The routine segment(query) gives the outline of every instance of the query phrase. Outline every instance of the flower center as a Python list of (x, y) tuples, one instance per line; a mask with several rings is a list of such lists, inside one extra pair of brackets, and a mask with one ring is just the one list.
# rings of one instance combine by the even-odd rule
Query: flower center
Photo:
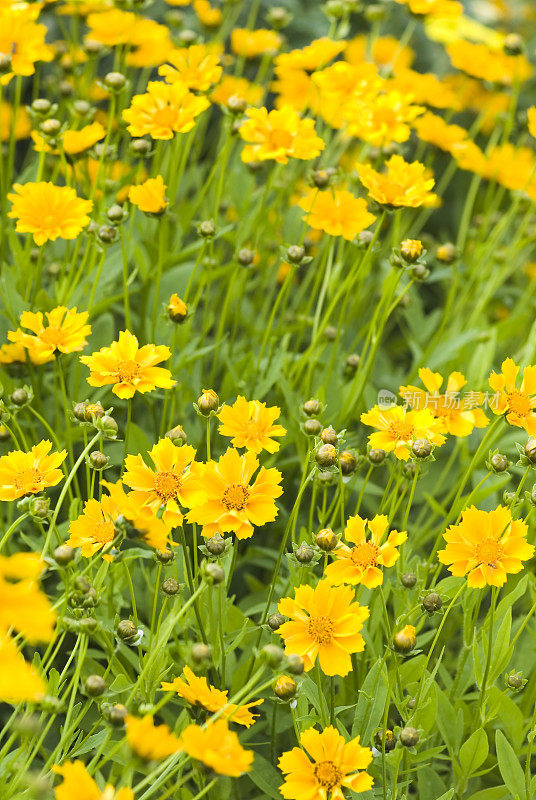
[(388, 432), (391, 437), (398, 441), (407, 441), (413, 438), (414, 432), (414, 427), (410, 422), (398, 421), (389, 423)]
[(98, 542), (100, 542), (104, 544), (113, 541), (115, 534), (115, 529), (113, 523), (108, 520), (103, 520), (103, 521), (95, 524), (91, 531), (91, 538)]
[(503, 549), (501, 545), (497, 540), (491, 539), (486, 539), (479, 543), (475, 547), (475, 556), (480, 564), (485, 564), (491, 567), (495, 567), (497, 562), (501, 557), (503, 553)]
[(57, 347), (64, 342), (65, 338), (64, 332), (61, 328), (57, 327), (50, 327), (50, 326), (45, 329), (39, 334), (39, 339), (44, 342), (55, 347)]
[(117, 377), (119, 382), (131, 383), (134, 379), (138, 377), (140, 370), (140, 365), (136, 362), (132, 360), (119, 362), (117, 369)]
[(333, 637), (334, 627), (334, 622), (328, 617), (321, 616), (317, 617), (310, 617), (307, 626), (307, 632), (316, 643), (322, 645), (326, 645), (330, 643)]
[(380, 548), (371, 542), (366, 542), (353, 548), (350, 557), (353, 563), (362, 567), (368, 567), (376, 564)]
[(509, 410), (521, 417), (524, 417), (531, 413), (532, 409), (530, 398), (526, 393), (515, 390), (514, 391), (507, 393), (507, 399)]
[(222, 501), (228, 510), (234, 510), (239, 511), (245, 508), (249, 499), (250, 493), (249, 488), (241, 484), (233, 484), (226, 489), (223, 496)]
[(30, 491), (33, 486), (43, 483), (43, 475), (35, 468), (28, 468), (30, 469), (23, 470), (13, 477), (13, 483), (16, 489)]
[(176, 499), (181, 485), (181, 480), (179, 476), (169, 470), (164, 472), (158, 472), (155, 477), (155, 490), (162, 502), (165, 503), (172, 499)]
[(331, 761), (323, 761), (314, 765), (313, 771), (316, 779), (323, 788), (330, 790), (339, 785), (343, 775), (339, 768)]

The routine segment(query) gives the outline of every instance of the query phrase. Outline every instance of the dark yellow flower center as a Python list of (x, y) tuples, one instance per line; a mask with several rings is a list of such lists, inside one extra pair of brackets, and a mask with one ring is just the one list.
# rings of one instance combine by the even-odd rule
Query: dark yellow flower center
[(316, 779), (323, 788), (327, 790), (331, 790), (340, 784), (343, 774), (339, 768), (331, 761), (325, 761), (314, 764), (313, 771)]
[(163, 504), (173, 499), (176, 499), (181, 485), (181, 480), (179, 476), (170, 471), (165, 471), (163, 472), (158, 472), (155, 477), (155, 490)]
[(22, 490), (37, 483), (43, 483), (43, 475), (35, 468), (28, 468), (30, 469), (23, 470), (13, 477), (13, 486), (18, 490)]
[(108, 520), (103, 520), (102, 522), (98, 522), (91, 530), (91, 538), (98, 542), (103, 543), (111, 542), (114, 538), (115, 530), (113, 523)]
[(55, 327), (49, 326), (42, 331), (39, 335), (39, 339), (44, 342), (54, 347), (57, 347), (65, 341), (65, 335), (63, 331), (60, 327)]
[(138, 377), (140, 370), (140, 365), (136, 362), (132, 360), (126, 360), (128, 361), (119, 362), (117, 369), (117, 374), (118, 382), (130, 383), (134, 379)]
[(502, 557), (503, 549), (500, 543), (494, 539), (486, 539), (479, 543), (475, 547), (475, 556), (479, 563), (492, 567), (497, 567), (497, 561)]
[(222, 501), (225, 506), (228, 510), (233, 510), (238, 511), (243, 510), (246, 506), (250, 496), (250, 491), (248, 487), (241, 484), (233, 484), (226, 489), (223, 496)]
[(388, 432), (391, 437), (398, 441), (407, 441), (413, 438), (414, 432), (414, 427), (411, 423), (404, 421), (394, 421), (389, 424)]
[(310, 637), (319, 645), (326, 645), (330, 643), (333, 637), (334, 629), (334, 622), (328, 617), (321, 616), (317, 617), (310, 617), (307, 626), (307, 631)]
[(353, 548), (350, 557), (353, 563), (357, 565), (365, 568), (376, 564), (378, 559), (378, 555), (380, 551), (379, 547), (371, 542), (366, 542)]
[(507, 393), (508, 410), (522, 417), (524, 417), (531, 413), (532, 409), (529, 395), (523, 392), (516, 390)]

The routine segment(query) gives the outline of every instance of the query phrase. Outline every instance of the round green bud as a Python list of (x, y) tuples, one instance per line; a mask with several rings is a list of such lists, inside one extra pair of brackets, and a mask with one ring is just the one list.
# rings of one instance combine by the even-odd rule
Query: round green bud
[(97, 697), (102, 695), (106, 690), (106, 682), (101, 676), (93, 674), (87, 677), (85, 681), (84, 686), (86, 693), (91, 697)]
[(295, 552), (295, 556), (298, 562), (302, 564), (307, 564), (311, 562), (314, 557), (314, 552), (313, 548), (306, 544), (302, 544)]
[(286, 617), (277, 612), (268, 617), (268, 624), (270, 628), (274, 631), (278, 630), (278, 628), (286, 622)]
[(406, 747), (412, 747), (416, 746), (419, 741), (419, 735), (416, 729), (412, 727), (404, 727), (399, 734), (399, 739), (402, 745)]

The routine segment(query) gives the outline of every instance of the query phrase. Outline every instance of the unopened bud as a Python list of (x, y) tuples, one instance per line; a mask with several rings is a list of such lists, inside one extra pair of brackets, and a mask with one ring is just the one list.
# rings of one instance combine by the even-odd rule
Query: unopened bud
[(107, 218), (114, 224), (117, 224), (123, 221), (126, 215), (126, 213), (122, 206), (118, 204), (114, 204), (107, 210), (106, 214)]
[(332, 466), (336, 464), (337, 458), (337, 450), (333, 445), (329, 444), (323, 444), (318, 450), (316, 454), (316, 460), (319, 466), (326, 467)]
[(225, 540), (218, 534), (211, 538), (206, 541), (205, 545), (207, 549), (211, 555), (218, 556), (225, 552), (226, 547)]
[(405, 727), (400, 731), (399, 735), (399, 739), (402, 745), (406, 747), (412, 747), (416, 746), (419, 741), (419, 735), (416, 729), (412, 727)]
[(220, 585), (225, 579), (225, 573), (223, 569), (219, 564), (212, 562), (203, 562), (201, 569), (203, 575), (209, 584)]
[(126, 80), (125, 76), (121, 73), (116, 71), (107, 73), (104, 78), (104, 83), (109, 90), (116, 91), (120, 91), (125, 86)]
[(109, 720), (112, 726), (119, 728), (119, 727), (123, 727), (128, 711), (124, 705), (120, 704), (116, 704), (110, 709), (109, 714)]
[(37, 98), (32, 102), (31, 107), (32, 111), (37, 114), (41, 115), (45, 115), (51, 111), (52, 105), (49, 99), (43, 98)]
[(106, 690), (106, 682), (101, 676), (97, 675), (91, 675), (85, 680), (84, 687), (86, 692), (89, 696), (94, 697), (101, 696)]
[(306, 564), (310, 563), (314, 557), (314, 552), (313, 548), (306, 544), (302, 544), (295, 552), (295, 556), (299, 563)]
[(294, 675), (302, 675), (305, 669), (305, 664), (304, 660), (301, 655), (295, 654), (288, 654), (286, 657), (286, 670)]
[(274, 644), (266, 644), (261, 651), (261, 656), (266, 663), (273, 669), (277, 669), (281, 664), (284, 657), (284, 652), (280, 647)]
[(413, 442), (412, 451), (415, 456), (420, 459), (426, 459), (431, 455), (432, 451), (432, 446), (431, 442), (426, 439), (418, 439)]
[(198, 235), (204, 238), (210, 238), (215, 236), (216, 232), (216, 226), (212, 220), (206, 220), (198, 223), (197, 229)]
[(290, 700), (295, 696), (297, 689), (297, 684), (290, 676), (282, 675), (277, 680), (274, 685), (273, 690), (277, 697), (283, 700)]
[(138, 630), (136, 625), (130, 620), (124, 619), (119, 622), (116, 630), (118, 638), (126, 642), (132, 641), (138, 637)]
[(525, 446), (524, 451), (526, 457), (531, 464), (536, 464), (536, 438), (530, 437)]
[(178, 425), (166, 432), (165, 437), (169, 439), (176, 445), (181, 445), (187, 442), (187, 436), (181, 425)]
[(422, 606), (424, 610), (431, 614), (438, 611), (442, 608), (443, 602), (439, 594), (432, 592), (425, 596), (422, 602)]
[(66, 565), (73, 561), (75, 554), (75, 549), (67, 545), (59, 545), (53, 552), (53, 557), (56, 562), (62, 566)]
[(490, 464), (492, 468), (494, 473), (501, 473), (506, 471), (510, 465), (510, 463), (504, 455), (500, 453), (496, 453), (490, 457)]
[(345, 475), (350, 475), (355, 471), (357, 463), (355, 456), (349, 451), (343, 451), (339, 457), (339, 462), (342, 474)]
[(180, 589), (179, 583), (173, 578), (167, 578), (162, 584), (162, 592), (168, 596), (174, 596), (179, 593)]
[(237, 252), (237, 261), (243, 266), (248, 266), (252, 264), (255, 258), (255, 252), (246, 248), (243, 248)]
[(211, 661), (212, 653), (210, 646), (203, 643), (193, 643), (191, 650), (191, 658), (194, 663), (199, 664)]
[(403, 629), (395, 633), (393, 637), (393, 645), (395, 650), (400, 653), (408, 653), (415, 648), (417, 642), (416, 635), (416, 631), (414, 627), (410, 625), (406, 625)]
[(277, 612), (268, 617), (268, 624), (271, 629), (275, 631), (282, 625), (286, 622), (286, 617)]
[(387, 455), (385, 451), (381, 449), (373, 448), (367, 452), (367, 457), (370, 463), (375, 466), (382, 464), (385, 460)]
[(243, 97), (237, 94), (232, 94), (227, 100), (226, 104), (229, 111), (233, 114), (238, 115), (243, 114), (246, 110), (248, 105), (247, 100)]
[(17, 388), (11, 393), (10, 398), (11, 403), (17, 406), (23, 406), (27, 402), (29, 397), (27, 391), (23, 388)]
[(423, 249), (422, 242), (418, 240), (407, 239), (402, 242), (400, 246), (400, 252), (405, 261), (409, 263), (414, 263), (422, 255)]
[(304, 422), (303, 428), (306, 435), (311, 436), (315, 436), (319, 435), (322, 430), (322, 425), (319, 420), (313, 419), (309, 419)]
[(44, 135), (48, 137), (52, 137), (57, 136), (61, 129), (61, 122), (54, 118), (50, 118), (43, 121), (40, 126), (40, 130)]
[(452, 263), (456, 258), (456, 247), (451, 243), (445, 243), (437, 248), (436, 255), (438, 260), (444, 263)]
[(315, 542), (318, 547), (325, 552), (330, 552), (334, 550), (339, 543), (339, 539), (335, 533), (329, 528), (324, 528), (315, 536)]
[(155, 556), (158, 562), (163, 565), (167, 565), (173, 561), (175, 556), (171, 549), (167, 549), (163, 550), (155, 550)]
[(323, 429), (320, 435), (320, 438), (324, 444), (327, 444), (335, 446), (338, 444), (338, 439), (336, 431), (334, 430), (332, 426)]
[(203, 394), (197, 399), (197, 406), (201, 414), (208, 417), (210, 413), (217, 410), (219, 406), (219, 398), (215, 391), (211, 389), (203, 389)]
[(378, 730), (374, 736), (374, 745), (378, 750), (388, 752), (392, 751), (396, 746), (396, 737), (391, 729), (384, 730)]
[(287, 250), (286, 256), (288, 261), (295, 264), (299, 264), (305, 256), (305, 250), (303, 246), (297, 245), (291, 245)]
[(405, 588), (411, 589), (416, 585), (417, 581), (417, 576), (413, 573), (409, 572), (401, 575), (400, 580), (402, 584)]
[(91, 467), (96, 470), (99, 471), (103, 470), (109, 463), (108, 457), (101, 451), (93, 451), (89, 456), (89, 462)]
[(134, 139), (130, 142), (129, 147), (132, 154), (141, 158), (146, 157), (150, 154), (151, 150), (151, 144), (148, 140), (141, 138)]
[(311, 399), (303, 403), (302, 409), (307, 416), (315, 416), (319, 415), (322, 411), (323, 407), (320, 401), (316, 399)]

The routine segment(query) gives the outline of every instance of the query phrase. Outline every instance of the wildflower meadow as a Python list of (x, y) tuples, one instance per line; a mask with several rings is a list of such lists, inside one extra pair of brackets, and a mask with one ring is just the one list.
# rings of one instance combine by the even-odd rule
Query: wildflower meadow
[(0, 800), (535, 800), (536, 779), (536, 4), (529, 0), (157, 0), (0, 0)]

